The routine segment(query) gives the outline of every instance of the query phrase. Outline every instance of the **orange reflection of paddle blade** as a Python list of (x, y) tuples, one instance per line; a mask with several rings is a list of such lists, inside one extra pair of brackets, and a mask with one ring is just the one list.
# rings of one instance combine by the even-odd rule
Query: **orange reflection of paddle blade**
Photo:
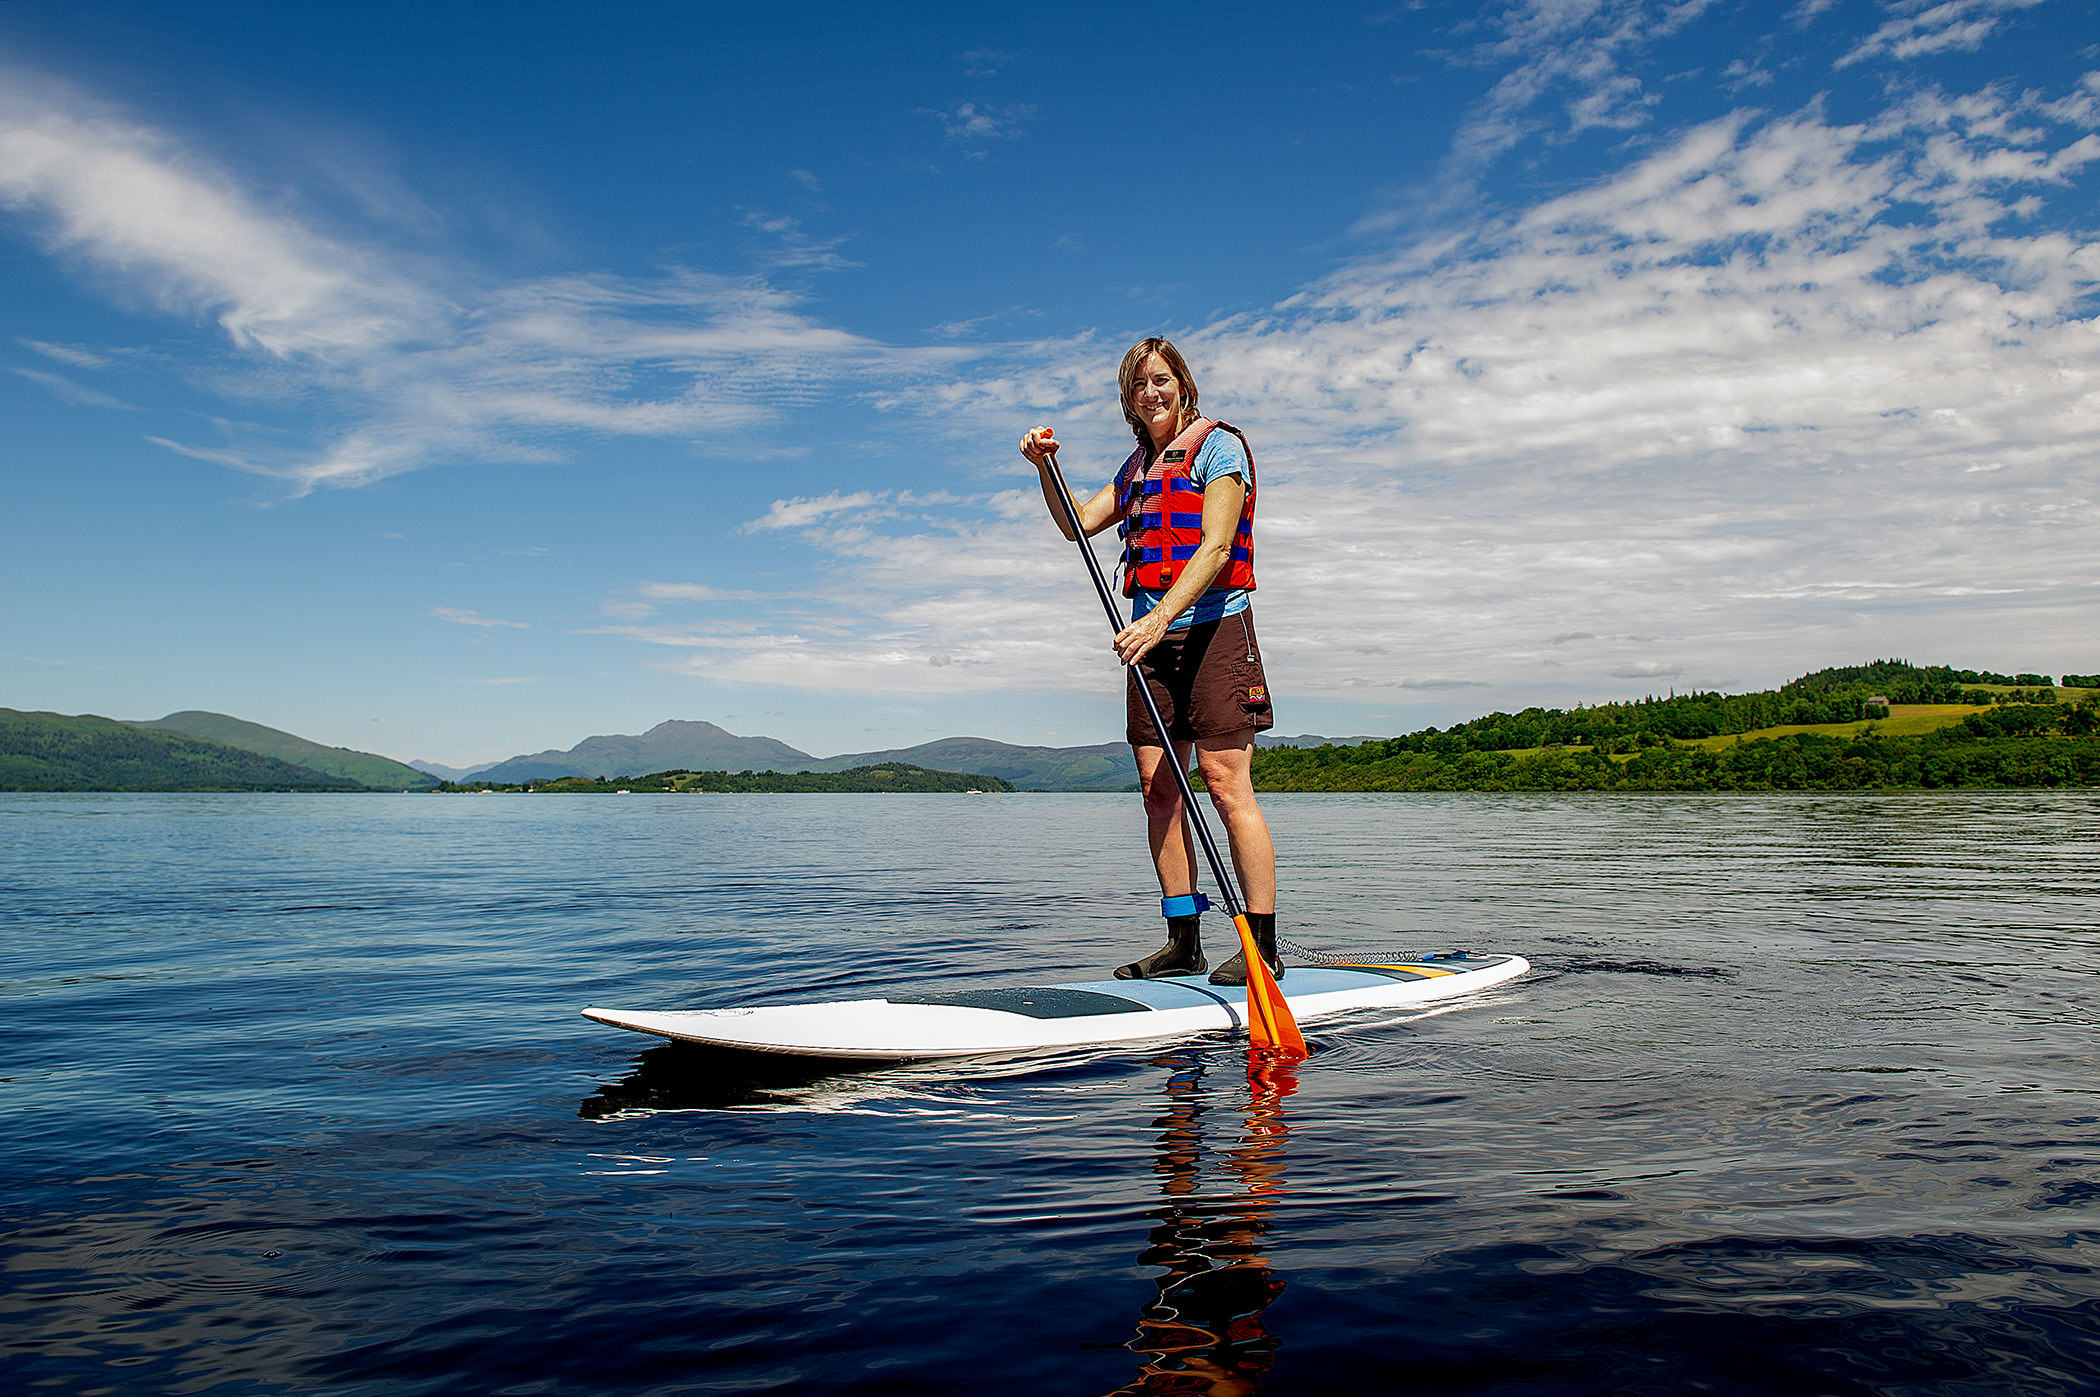
[(1240, 936), (1247, 973), (1247, 1019), (1250, 1036), (1250, 1054), (1287, 1062), (1303, 1061), (1308, 1055), (1308, 1047), (1273, 974), (1256, 946), (1250, 926), (1245, 915), (1233, 919)]

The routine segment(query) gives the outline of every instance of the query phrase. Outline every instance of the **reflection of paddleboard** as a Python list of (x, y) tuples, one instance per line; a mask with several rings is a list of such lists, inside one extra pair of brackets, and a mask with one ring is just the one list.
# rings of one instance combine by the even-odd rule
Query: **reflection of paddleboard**
[[(1244, 989), (1211, 985), (1200, 976), (1142, 980), (1104, 980), (1048, 986), (973, 990), (816, 1004), (682, 1011), (638, 1011), (586, 1008), (581, 1013), (601, 1023), (671, 1039), (794, 1056), (891, 1061), (969, 1056), (1164, 1039), (1243, 1026), (1246, 1006)], [(1408, 1006), (1455, 997), (1513, 979), (1531, 968), (1522, 957), (1448, 953), (1388, 963), (1335, 967), (1291, 967), (1279, 983), (1295, 1017), (1305, 1023), (1354, 1010)]]

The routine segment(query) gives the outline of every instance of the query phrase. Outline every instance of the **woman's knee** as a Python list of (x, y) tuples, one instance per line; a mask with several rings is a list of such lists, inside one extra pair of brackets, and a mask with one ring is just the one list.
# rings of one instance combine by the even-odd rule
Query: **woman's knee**
[(1152, 781), (1146, 784), (1143, 790), (1143, 801), (1148, 819), (1155, 821), (1170, 819), (1180, 811), (1181, 799), (1178, 783), (1174, 781), (1171, 771), (1162, 766)]
[(1222, 816), (1229, 817), (1240, 811), (1256, 808), (1254, 792), (1249, 774), (1245, 769), (1221, 764), (1217, 771), (1205, 770), (1203, 774), (1211, 803)]

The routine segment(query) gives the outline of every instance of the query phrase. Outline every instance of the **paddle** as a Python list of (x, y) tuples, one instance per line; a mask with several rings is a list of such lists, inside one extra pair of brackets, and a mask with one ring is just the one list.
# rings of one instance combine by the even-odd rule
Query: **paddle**
[[(1215, 880), (1240, 937), (1247, 973), (1247, 1017), (1251, 1052), (1272, 1058), (1303, 1060), (1308, 1054), (1308, 1048), (1277, 982), (1259, 950), (1210, 831), (1197, 806), (1189, 778), (1179, 759), (1148, 683), (1139, 674), (1136, 685), (1173, 770), (1186, 816), (1198, 837)], [(1056, 494), (1107, 615), (1113, 633), (1120, 633), (1125, 625), (1087, 536), (1055, 457), (1056, 443), (1049, 443), (1045, 461), (1051, 472)]]

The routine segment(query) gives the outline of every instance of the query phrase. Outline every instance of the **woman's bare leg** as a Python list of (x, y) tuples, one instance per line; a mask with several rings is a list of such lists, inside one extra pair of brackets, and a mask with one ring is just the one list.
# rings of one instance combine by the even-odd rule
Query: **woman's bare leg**
[(1251, 760), (1254, 748), (1254, 728), (1220, 737), (1204, 739), (1195, 744), (1197, 761), (1213, 804), (1226, 827), (1234, 868), (1247, 912), (1274, 915), (1276, 904), (1275, 854), (1271, 836), (1251, 783)]
[[(1148, 842), (1163, 897), (1185, 896), (1195, 890), (1195, 858), (1194, 836), (1184, 816), (1178, 785), (1167, 763), (1167, 750), (1154, 744), (1133, 746), (1147, 818)], [(1191, 745), (1177, 741), (1174, 756), (1186, 765)]]

